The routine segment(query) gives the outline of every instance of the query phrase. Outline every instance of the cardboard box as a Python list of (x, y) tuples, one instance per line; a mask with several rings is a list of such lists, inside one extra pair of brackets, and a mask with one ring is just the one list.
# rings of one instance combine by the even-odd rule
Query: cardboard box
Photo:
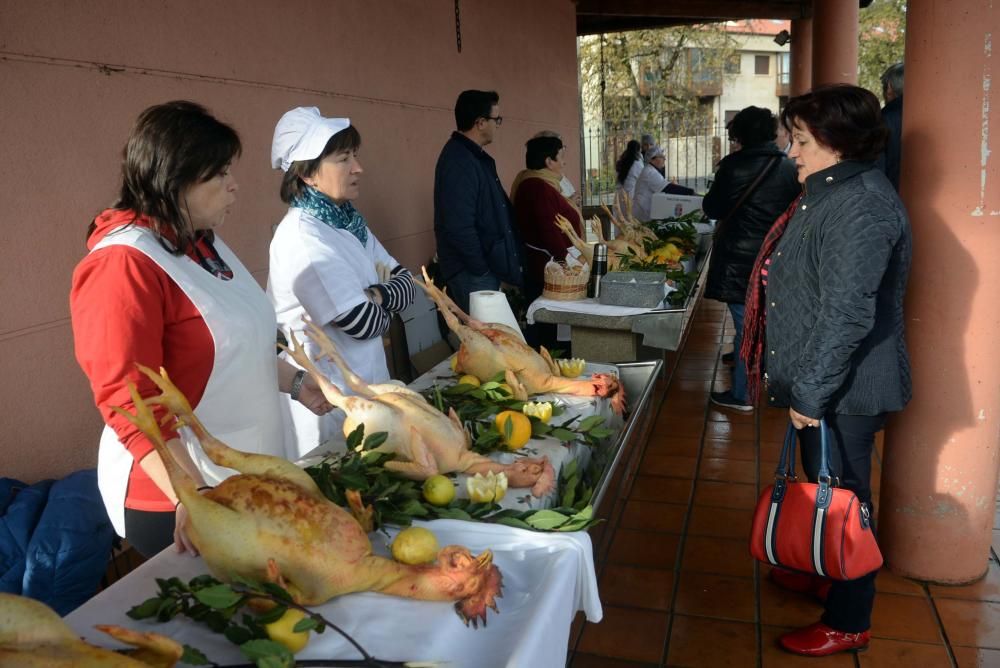
[(675, 219), (688, 213), (702, 208), (702, 197), (669, 194), (665, 193), (657, 193), (652, 196), (650, 215), (652, 220)]

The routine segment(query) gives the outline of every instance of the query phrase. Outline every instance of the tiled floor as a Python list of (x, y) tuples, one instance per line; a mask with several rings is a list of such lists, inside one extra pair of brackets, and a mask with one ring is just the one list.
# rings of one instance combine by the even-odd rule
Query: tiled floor
[[(729, 374), (719, 357), (731, 348), (731, 325), (721, 304), (706, 301), (699, 309), (683, 352), (668, 361), (669, 381), (658, 396), (659, 410), (633, 482), (622, 500), (622, 510), (605, 529), (613, 532), (607, 554), (597, 554), (604, 619), (600, 624), (586, 624), (578, 617), (571, 639), (569, 665), (575, 668), (608, 668), (678, 666), (858, 666), (871, 667), (1000, 666), (1000, 564), (994, 551), (986, 579), (969, 587), (938, 587), (904, 579), (883, 570), (878, 579), (870, 649), (863, 653), (808, 660), (778, 650), (775, 640), (784, 630), (817, 621), (822, 608), (805, 597), (778, 590), (766, 577), (767, 567), (755, 563), (747, 553), (746, 538), (759, 489), (770, 483), (787, 420), (787, 411), (766, 408), (750, 415), (714, 408), (707, 399), (711, 387), (728, 388)], [(877, 500), (880, 458), (875, 454), (873, 481)], [(999, 530), (994, 533), (994, 550), (1000, 542)]]

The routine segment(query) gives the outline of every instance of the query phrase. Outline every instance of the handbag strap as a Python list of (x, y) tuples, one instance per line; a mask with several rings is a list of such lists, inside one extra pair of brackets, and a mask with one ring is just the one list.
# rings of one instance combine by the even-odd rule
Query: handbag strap
[[(795, 471), (795, 456), (796, 430), (793, 424), (789, 422), (775, 475), (777, 479), (793, 479), (797, 477)], [(817, 478), (819, 483), (828, 487), (832, 484), (832, 477), (830, 471), (829, 427), (823, 417), (819, 420), (820, 440), (820, 465)]]
[(729, 212), (724, 218), (720, 220), (716, 226), (715, 235), (717, 237), (725, 224), (731, 219), (749, 197), (761, 183), (771, 168), (780, 158), (777, 156), (772, 156), (755, 179), (743, 193)]

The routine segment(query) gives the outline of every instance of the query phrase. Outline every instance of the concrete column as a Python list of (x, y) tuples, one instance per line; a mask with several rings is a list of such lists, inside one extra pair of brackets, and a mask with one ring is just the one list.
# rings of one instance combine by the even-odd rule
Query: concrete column
[(812, 86), (839, 83), (857, 84), (858, 50), (858, 29), (859, 3), (853, 0), (814, 0), (813, 12), (812, 69)]
[[(896, 573), (921, 579), (954, 584), (972, 581), (985, 574), (994, 521), (1000, 450), (1000, 314), (1000, 91), (991, 90), (991, 73), (1000, 73), (991, 40), (1000, 33), (1000, 16), (990, 0), (964, 0), (960, 3), (911, 2), (907, 14), (901, 192), (913, 228), (914, 256), (906, 303), (906, 331), (913, 372), (913, 401), (888, 424), (884, 449), (879, 534), (887, 564)], [(948, 101), (944, 116), (942, 101)]]
[(791, 24), (790, 63), (791, 72), (790, 89), (790, 96), (794, 97), (805, 93), (812, 87), (812, 76), (813, 60), (812, 56), (813, 42), (813, 19), (792, 19)]

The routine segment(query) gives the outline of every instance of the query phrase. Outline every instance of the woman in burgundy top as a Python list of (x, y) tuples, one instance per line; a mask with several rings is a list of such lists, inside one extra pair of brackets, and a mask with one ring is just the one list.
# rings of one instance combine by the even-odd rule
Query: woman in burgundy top
[[(541, 295), (544, 284), (544, 268), (549, 260), (564, 261), (570, 241), (555, 225), (556, 215), (562, 215), (571, 222), (578, 235), (582, 236), (582, 216), (579, 210), (561, 191), (560, 184), (565, 167), (565, 150), (561, 139), (551, 134), (544, 134), (533, 138), (526, 143), (526, 168), (517, 175), (511, 187), (511, 199), (514, 205), (516, 223), (525, 247), (525, 296), (529, 303)], [(526, 336), (532, 345), (553, 345), (555, 341), (555, 326), (530, 326)]]

